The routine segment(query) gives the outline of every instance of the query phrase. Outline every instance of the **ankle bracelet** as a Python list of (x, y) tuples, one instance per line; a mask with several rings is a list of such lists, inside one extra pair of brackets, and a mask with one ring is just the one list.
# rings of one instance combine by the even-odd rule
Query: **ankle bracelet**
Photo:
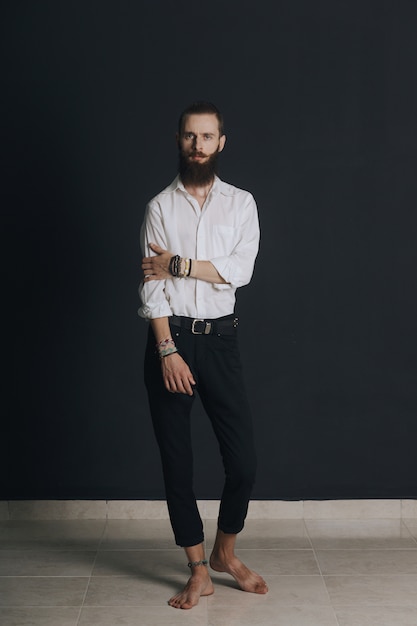
[(208, 562), (206, 559), (203, 560), (191, 562), (188, 563), (188, 567), (193, 568), (191, 567), (202, 566), (207, 566)]

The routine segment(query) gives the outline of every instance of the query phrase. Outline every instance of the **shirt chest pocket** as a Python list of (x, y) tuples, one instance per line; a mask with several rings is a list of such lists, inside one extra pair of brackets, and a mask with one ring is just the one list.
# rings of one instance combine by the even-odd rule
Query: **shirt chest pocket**
[(215, 224), (212, 229), (212, 239), (213, 253), (217, 255), (227, 255), (233, 252), (239, 240), (239, 229), (232, 226)]

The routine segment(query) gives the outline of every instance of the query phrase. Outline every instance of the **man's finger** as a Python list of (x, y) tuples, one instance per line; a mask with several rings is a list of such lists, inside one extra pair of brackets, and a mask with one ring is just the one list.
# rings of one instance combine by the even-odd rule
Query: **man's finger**
[(158, 254), (160, 254), (164, 252), (164, 250), (158, 245), (154, 243), (150, 243), (149, 246), (152, 250)]

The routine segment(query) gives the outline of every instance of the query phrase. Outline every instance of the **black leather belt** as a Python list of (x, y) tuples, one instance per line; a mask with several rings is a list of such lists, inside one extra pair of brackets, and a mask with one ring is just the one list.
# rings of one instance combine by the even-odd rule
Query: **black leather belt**
[(169, 322), (175, 326), (178, 326), (196, 335), (211, 334), (234, 334), (235, 331), (238, 325), (238, 318), (233, 316), (225, 318), (209, 319), (192, 318), (181, 316), (176, 316), (174, 315), (169, 317)]

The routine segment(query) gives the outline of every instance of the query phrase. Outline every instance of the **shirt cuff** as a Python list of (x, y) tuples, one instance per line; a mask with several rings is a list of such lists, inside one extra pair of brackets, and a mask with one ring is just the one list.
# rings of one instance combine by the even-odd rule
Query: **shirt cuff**
[(250, 281), (246, 279), (241, 269), (237, 270), (236, 265), (231, 261), (229, 257), (219, 257), (210, 261), (217, 270), (221, 277), (225, 280), (227, 284), (215, 283), (214, 287), (218, 289), (235, 289), (246, 284)]
[(153, 305), (145, 304), (141, 306), (138, 310), (138, 315), (143, 318), (148, 319), (152, 319), (164, 317), (169, 317), (173, 314), (171, 309), (167, 302), (165, 302), (158, 304)]

